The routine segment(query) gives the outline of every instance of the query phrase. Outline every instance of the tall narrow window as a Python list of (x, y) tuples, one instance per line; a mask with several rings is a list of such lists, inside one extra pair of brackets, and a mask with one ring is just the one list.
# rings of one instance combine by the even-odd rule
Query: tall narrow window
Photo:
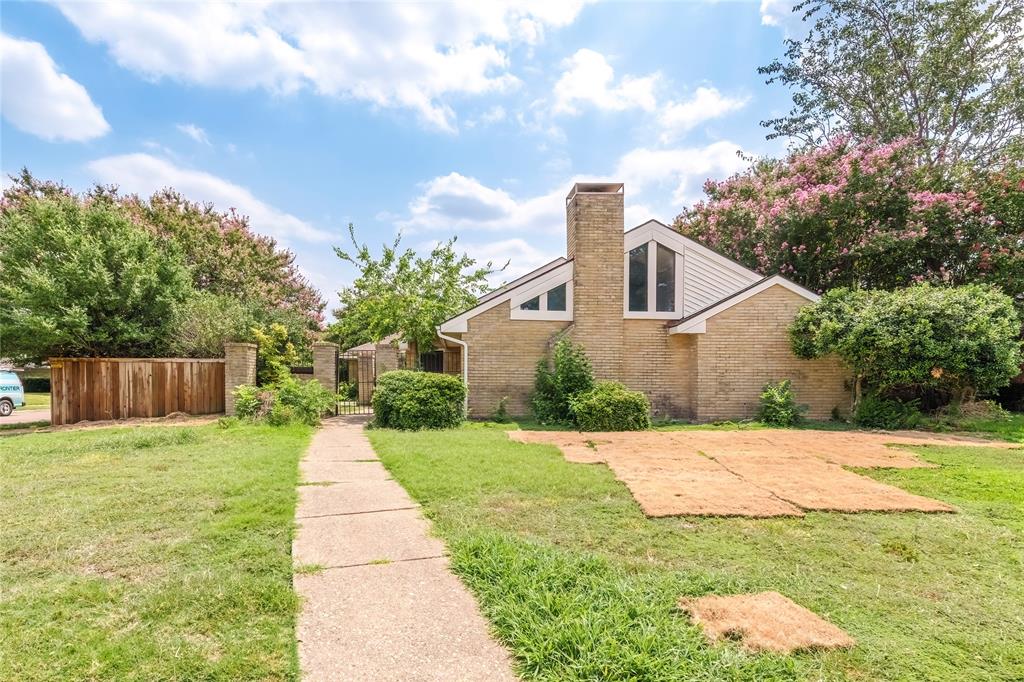
[(675, 275), (676, 259), (674, 251), (658, 244), (657, 248), (656, 277), (656, 312), (673, 312), (675, 308)]
[(563, 283), (547, 292), (547, 311), (566, 311), (566, 284)]
[(629, 251), (628, 286), (628, 311), (647, 311), (648, 307), (647, 293), (648, 277), (647, 273), (648, 253), (647, 243)]

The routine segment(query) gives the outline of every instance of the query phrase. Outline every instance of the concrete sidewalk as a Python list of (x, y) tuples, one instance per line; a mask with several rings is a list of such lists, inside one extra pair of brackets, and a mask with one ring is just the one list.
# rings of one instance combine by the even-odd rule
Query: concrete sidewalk
[(319, 485), (300, 485), (296, 516), (299, 527), (292, 547), (295, 565), (317, 564), (326, 568), (315, 575), (295, 575), (295, 586), (303, 602), (297, 625), (299, 660), (303, 680), (515, 680), (507, 652), (488, 635), (488, 626), (467, 588), (449, 571), (443, 542), (429, 535), (429, 525), (402, 487), (392, 479), (377, 458), (362, 430), (366, 417), (338, 417), (324, 421), (300, 465), (300, 481)]

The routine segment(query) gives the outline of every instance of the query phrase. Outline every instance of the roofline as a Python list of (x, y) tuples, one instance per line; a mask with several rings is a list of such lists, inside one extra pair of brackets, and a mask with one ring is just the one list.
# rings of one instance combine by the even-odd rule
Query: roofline
[[(816, 302), (820, 299), (819, 295), (792, 281), (780, 275), (772, 275), (753, 283), (706, 307), (680, 319), (667, 322), (664, 326), (672, 333), (683, 333), (676, 332), (676, 328), (702, 322), (747, 299), (751, 295), (767, 289), (775, 285), (781, 285), (811, 302)], [(761, 288), (756, 292), (752, 291)]]
[(443, 321), (437, 327), (438, 331), (447, 324), (482, 307), (481, 313), (499, 303), (501, 297), (523, 287), (565, 265), (573, 263), (575, 259), (567, 259), (561, 258), (562, 262), (550, 267), (554, 261), (531, 272), (526, 275), (494, 292), (497, 295), (478, 300), (477, 304)]
[(562, 256), (559, 257), (512, 281), (508, 282), (497, 288), (478, 297), (475, 305), (479, 305), (503, 293), (524, 283), (527, 278), (531, 279), (555, 268), (568, 260)]
[(655, 218), (652, 218), (626, 231), (624, 234), (628, 234), (643, 227), (652, 222), (656, 223), (662, 227), (671, 231), (679, 237), (690, 242), (694, 245), (728, 261), (730, 263), (751, 273), (760, 277), (766, 277), (760, 272), (748, 267), (737, 261), (733, 258), (717, 250), (699, 242), (692, 238), (687, 236), (670, 226)]

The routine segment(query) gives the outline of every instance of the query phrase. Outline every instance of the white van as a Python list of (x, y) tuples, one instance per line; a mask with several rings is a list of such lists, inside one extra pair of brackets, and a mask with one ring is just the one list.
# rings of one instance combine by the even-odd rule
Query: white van
[(17, 373), (10, 371), (0, 371), (0, 417), (5, 417), (10, 416), (15, 408), (22, 407), (25, 403), (25, 396), (21, 380)]

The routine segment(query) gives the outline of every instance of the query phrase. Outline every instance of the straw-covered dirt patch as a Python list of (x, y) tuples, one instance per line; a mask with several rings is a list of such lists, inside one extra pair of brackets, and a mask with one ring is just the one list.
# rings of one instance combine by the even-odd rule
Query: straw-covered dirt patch
[(854, 640), (842, 630), (777, 592), (760, 592), (762, 593), (727, 596), (711, 595), (695, 599), (687, 598), (680, 599), (679, 607), (688, 613), (693, 621), (701, 626), (706, 637), (713, 643), (725, 640), (739, 640), (744, 649), (754, 652), (790, 653), (801, 650), (845, 648), (854, 646)]
[(698, 515), (763, 517), (803, 515), (803, 510), (954, 512), (953, 506), (916, 495), (851, 472), (842, 467), (912, 468), (933, 466), (906, 450), (888, 447), (892, 445), (960, 445), (1010, 447), (1014, 444), (958, 436), (922, 435), (911, 432), (875, 433), (770, 429), (759, 431), (696, 431), (621, 433), (595, 433), (510, 431), (509, 437), (519, 442), (552, 444), (560, 448), (568, 461), (580, 463), (605, 463), (625, 483), (647, 516)]

